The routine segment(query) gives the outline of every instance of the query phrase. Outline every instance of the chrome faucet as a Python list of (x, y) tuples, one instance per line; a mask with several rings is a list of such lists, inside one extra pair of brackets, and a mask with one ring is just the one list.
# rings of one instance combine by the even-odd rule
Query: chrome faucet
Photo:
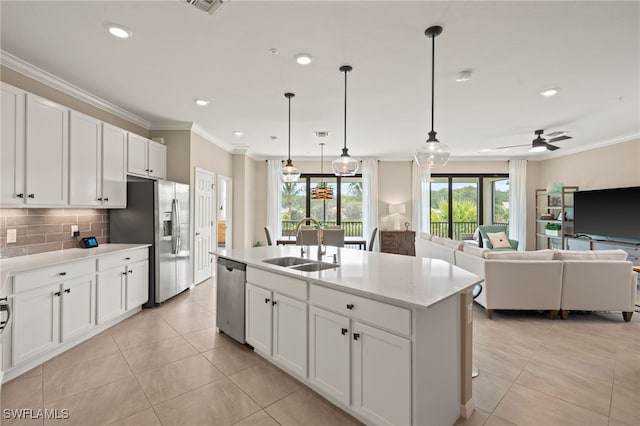
[[(308, 220), (316, 224), (317, 228), (317, 239), (318, 245), (317, 252), (318, 260), (321, 260), (322, 255), (326, 254), (326, 247), (324, 250), (322, 247), (322, 231), (320, 227), (320, 223), (315, 219), (311, 217), (305, 217), (297, 223), (296, 228), (296, 236), (298, 235), (300, 226)], [(301, 234), (301, 240), (303, 246), (304, 242)], [(303, 250), (300, 251), (303, 253)]]

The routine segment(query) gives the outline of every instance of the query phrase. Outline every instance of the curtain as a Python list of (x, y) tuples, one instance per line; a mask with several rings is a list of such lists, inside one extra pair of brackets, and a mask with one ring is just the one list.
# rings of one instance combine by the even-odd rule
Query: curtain
[(267, 160), (267, 223), (272, 233), (271, 237), (274, 241), (282, 236), (281, 213), (282, 185), (280, 176), (282, 167), (281, 160)]
[(417, 162), (413, 160), (412, 181), (412, 188), (413, 208), (412, 216), (413, 228), (418, 234), (423, 233), (430, 234), (430, 189), (431, 169), (430, 164), (422, 167), (418, 166)]
[[(364, 238), (368, 240), (369, 239), (374, 228), (378, 227), (378, 160), (362, 160), (362, 167), (363, 195), (363, 228)], [(379, 240), (379, 238), (376, 238), (376, 245)]]
[(509, 160), (509, 184), (510, 188), (509, 195), (509, 238), (519, 241), (518, 249), (522, 251), (526, 251), (526, 182), (527, 160)]

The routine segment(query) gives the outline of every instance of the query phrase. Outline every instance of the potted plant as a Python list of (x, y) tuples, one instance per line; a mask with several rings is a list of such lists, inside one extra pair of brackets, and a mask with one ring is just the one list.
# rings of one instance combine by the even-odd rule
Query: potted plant
[(561, 224), (557, 223), (547, 223), (545, 226), (545, 234), (551, 236), (560, 236)]

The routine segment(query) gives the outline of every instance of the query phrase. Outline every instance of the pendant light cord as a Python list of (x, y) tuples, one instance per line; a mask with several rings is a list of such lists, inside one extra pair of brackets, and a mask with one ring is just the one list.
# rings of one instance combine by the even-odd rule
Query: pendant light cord
[(345, 82), (344, 85), (344, 106), (345, 104), (344, 113), (344, 147), (346, 150), (347, 130), (347, 75), (348, 69), (345, 68), (344, 73)]
[(289, 163), (291, 159), (290, 150), (291, 128), (291, 98), (289, 95), (288, 100), (288, 159)]
[(434, 130), (434, 99), (435, 95), (434, 90), (435, 68), (435, 36), (433, 36), (432, 39), (432, 69), (431, 88), (432, 92), (431, 109), (431, 132), (435, 131)]

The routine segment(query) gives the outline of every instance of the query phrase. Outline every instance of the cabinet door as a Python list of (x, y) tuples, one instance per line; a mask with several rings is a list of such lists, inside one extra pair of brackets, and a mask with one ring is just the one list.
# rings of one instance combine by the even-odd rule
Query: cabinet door
[(68, 182), (68, 125), (69, 109), (34, 95), (27, 94), (26, 135), (26, 203), (30, 205), (45, 205), (50, 206), (67, 204)]
[(16, 294), (13, 299), (14, 317), (12, 333), (12, 355), (13, 365), (17, 365), (35, 356), (54, 348), (59, 343), (60, 317), (60, 284), (54, 284), (38, 288), (34, 290)]
[(75, 111), (71, 111), (70, 119), (69, 166), (69, 204), (76, 206), (100, 206), (102, 198), (101, 165), (101, 140), (102, 136), (101, 127), (101, 121)]
[(266, 355), (271, 355), (272, 329), (272, 296), (270, 291), (254, 286), (250, 284), (246, 284), (246, 317), (245, 326), (247, 343), (251, 344), (258, 351)]
[(162, 179), (166, 179), (166, 146), (157, 142), (149, 140), (148, 143), (148, 176)]
[(128, 134), (127, 151), (127, 173), (142, 176), (147, 176), (147, 139), (131, 133)]
[(12, 86), (2, 83), (1, 100), (1, 142), (0, 155), (0, 205), (5, 206), (24, 204), (25, 200), (24, 176), (25, 146), (25, 92)]
[(91, 274), (86, 276), (70, 280), (63, 283), (62, 302), (62, 324), (61, 328), (62, 332), (61, 341), (65, 342), (74, 338), (86, 332), (95, 326), (95, 274)]
[(307, 375), (307, 304), (276, 293), (274, 292), (273, 297), (275, 304), (273, 308), (273, 357), (279, 362), (305, 379)]
[(121, 267), (117, 267), (102, 272), (98, 274), (97, 281), (96, 301), (97, 309), (97, 324), (102, 324), (112, 319), (117, 317), (125, 312), (125, 285), (127, 272), (125, 268)]
[(110, 208), (117, 207), (126, 207), (127, 140), (127, 132), (119, 128), (103, 123), (102, 132), (102, 204)]
[(310, 310), (309, 325), (309, 380), (347, 405), (350, 403), (350, 351), (350, 330), (348, 318), (312, 306)]
[(126, 291), (126, 307), (127, 311), (139, 307), (148, 301), (149, 295), (149, 264), (147, 259), (127, 266)]
[(353, 357), (352, 364), (353, 386), (353, 400), (352, 405), (374, 424), (386, 424), (390, 425), (411, 424), (411, 345), (410, 340), (386, 332), (354, 321), (352, 337), (353, 341)]

